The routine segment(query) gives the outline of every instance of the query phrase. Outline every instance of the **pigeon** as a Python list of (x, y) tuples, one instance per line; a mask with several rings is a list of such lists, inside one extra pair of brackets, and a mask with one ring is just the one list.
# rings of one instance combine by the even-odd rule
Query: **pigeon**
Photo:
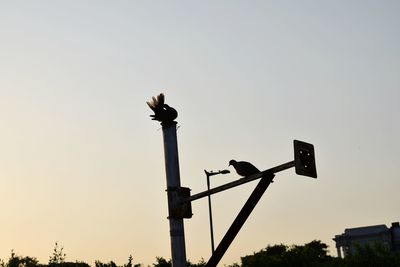
[(260, 172), (260, 170), (250, 163), (245, 161), (241, 161), (231, 160), (229, 162), (229, 166), (232, 165), (240, 176), (244, 176), (244, 177), (252, 175)]
[(165, 103), (165, 97), (163, 93), (161, 93), (157, 97), (152, 97), (152, 101), (150, 101), (146, 102), (150, 108), (154, 111), (154, 115), (150, 115), (151, 118), (152, 116), (152, 120), (155, 120), (160, 121), (165, 123), (169, 123), (173, 121), (177, 118), (178, 114), (176, 110)]

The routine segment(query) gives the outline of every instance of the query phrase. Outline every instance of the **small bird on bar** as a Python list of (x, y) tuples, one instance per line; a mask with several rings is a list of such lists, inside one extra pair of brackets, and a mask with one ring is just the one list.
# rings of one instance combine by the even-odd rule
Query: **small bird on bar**
[(252, 175), (260, 172), (260, 170), (250, 163), (245, 161), (242, 161), (230, 160), (228, 166), (233, 166), (238, 174), (241, 176), (245, 176), (244, 177)]

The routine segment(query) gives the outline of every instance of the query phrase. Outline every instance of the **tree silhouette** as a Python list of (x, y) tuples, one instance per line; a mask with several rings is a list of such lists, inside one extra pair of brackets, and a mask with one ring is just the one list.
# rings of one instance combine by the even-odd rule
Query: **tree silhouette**
[(242, 257), (242, 267), (261, 267), (266, 266), (277, 267), (296, 266), (303, 267), (321, 266), (325, 263), (330, 262), (331, 258), (328, 254), (327, 245), (318, 240), (315, 240), (302, 246), (296, 245), (289, 247), (282, 244), (270, 246), (249, 256)]
[(38, 261), (36, 258), (27, 256), (24, 257), (16, 255), (17, 254), (13, 251), (15, 250), (11, 250), (11, 255), (7, 263), (6, 263), (3, 261), (0, 262), (0, 265), (3, 267), (34, 267), (38, 266)]
[[(250, 255), (241, 257), (241, 264), (235, 263), (227, 266), (230, 267), (318, 267), (400, 267), (400, 253), (395, 253), (391, 251), (389, 247), (379, 243), (368, 245), (356, 245), (356, 249), (344, 258), (332, 257), (328, 255), (328, 246), (317, 239), (303, 245), (295, 245), (289, 246), (282, 244), (274, 245), (270, 245), (263, 249)], [(12, 249), (10, 257), (7, 262), (0, 259), (0, 267), (90, 267), (90, 265), (84, 262), (65, 262), (66, 255), (62, 247), (56, 242), (48, 264), (40, 264), (36, 258), (19, 256)], [(129, 255), (127, 264), (119, 266), (113, 261), (106, 263), (95, 261), (95, 267), (145, 267), (141, 264), (134, 264), (132, 255)], [(156, 257), (156, 262), (152, 264), (152, 267), (172, 267), (171, 260), (167, 260), (162, 257)], [(206, 263), (203, 258), (197, 263), (192, 263), (187, 260), (187, 267), (204, 267)]]
[(61, 246), (60, 248), (57, 242), (55, 242), (55, 246), (53, 250), (53, 252), (49, 259), (49, 265), (59, 265), (65, 262), (66, 255), (63, 250), (64, 248)]

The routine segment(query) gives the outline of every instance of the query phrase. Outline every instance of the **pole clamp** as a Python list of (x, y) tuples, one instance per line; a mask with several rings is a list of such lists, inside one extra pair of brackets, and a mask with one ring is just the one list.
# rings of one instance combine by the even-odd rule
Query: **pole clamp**
[(190, 188), (182, 187), (168, 187), (166, 191), (167, 191), (169, 207), (169, 215), (168, 219), (174, 218), (173, 219), (191, 218), (193, 214), (192, 213), (191, 201), (185, 202), (184, 200), (190, 197), (190, 193), (191, 189)]

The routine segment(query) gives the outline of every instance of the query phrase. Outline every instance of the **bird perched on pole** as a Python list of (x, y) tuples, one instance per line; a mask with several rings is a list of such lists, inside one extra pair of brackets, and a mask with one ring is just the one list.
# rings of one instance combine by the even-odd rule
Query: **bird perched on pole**
[(245, 176), (244, 177), (252, 175), (260, 172), (260, 170), (250, 163), (245, 161), (242, 161), (230, 160), (228, 166), (233, 166), (238, 174), (241, 176)]
[(156, 97), (152, 97), (152, 101), (150, 101), (146, 102), (149, 107), (154, 111), (154, 115), (150, 115), (151, 118), (152, 116), (152, 120), (156, 120), (161, 122), (164, 123), (170, 123), (176, 119), (178, 115), (177, 111), (173, 108), (166, 104), (165, 103), (165, 97), (163, 93), (161, 93)]

